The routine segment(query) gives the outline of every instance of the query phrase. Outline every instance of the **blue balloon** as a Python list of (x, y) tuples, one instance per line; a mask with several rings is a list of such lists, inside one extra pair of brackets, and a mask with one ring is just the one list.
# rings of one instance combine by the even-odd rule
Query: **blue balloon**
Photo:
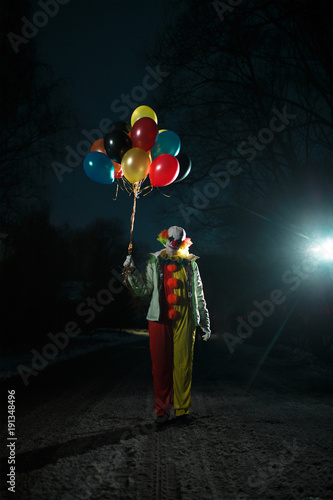
[(92, 180), (99, 183), (104, 184), (112, 184), (115, 179), (115, 169), (111, 159), (103, 153), (99, 152), (90, 152), (85, 156), (83, 163), (84, 170), (87, 176)]
[(163, 154), (170, 154), (176, 157), (180, 151), (181, 143), (179, 136), (174, 132), (168, 130), (159, 133), (155, 143), (151, 150), (152, 158), (153, 159)]

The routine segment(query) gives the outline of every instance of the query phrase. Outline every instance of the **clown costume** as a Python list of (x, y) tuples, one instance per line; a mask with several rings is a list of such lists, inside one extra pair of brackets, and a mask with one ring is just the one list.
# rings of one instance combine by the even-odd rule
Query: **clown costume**
[(200, 326), (204, 334), (202, 340), (208, 340), (210, 336), (210, 322), (199, 271), (196, 261), (198, 257), (189, 253), (189, 247), (192, 243), (190, 238), (186, 238), (185, 230), (177, 226), (173, 226), (161, 232), (158, 239), (166, 248), (150, 255), (143, 277), (137, 270), (131, 256), (127, 257), (124, 263), (127, 273), (127, 279), (134, 292), (140, 296), (151, 296), (147, 317), (149, 324), (149, 339), (154, 387), (154, 407), (156, 411), (156, 423), (163, 424), (168, 422), (171, 408), (175, 408), (176, 424), (190, 424), (189, 410), (191, 406), (191, 390), (193, 357), (196, 327)]

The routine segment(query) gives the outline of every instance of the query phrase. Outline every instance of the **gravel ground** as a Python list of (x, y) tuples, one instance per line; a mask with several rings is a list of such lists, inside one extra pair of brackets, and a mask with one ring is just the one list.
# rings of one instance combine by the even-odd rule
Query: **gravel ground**
[(25, 387), (19, 378), (4, 381), (2, 391), (2, 417), (6, 419), (4, 400), (9, 389), (16, 389), (16, 478), (15, 493), (8, 492), (5, 478), (8, 471), (7, 428), (2, 434), (1, 474), (2, 478), (1, 497), (29, 500), (68, 500), (79, 499), (108, 500), (127, 499), (164, 500), (221, 499), (225, 500), (270, 499), (333, 499), (332, 448), (332, 370), (308, 353), (275, 347), (250, 385), (264, 349), (244, 344), (232, 355), (228, 353), (222, 340), (212, 338), (207, 344), (197, 340), (195, 352), (192, 399), (193, 426), (177, 428), (172, 421), (161, 430), (156, 429), (153, 419), (153, 398), (151, 368), (147, 336), (137, 341), (91, 352), (49, 367)]

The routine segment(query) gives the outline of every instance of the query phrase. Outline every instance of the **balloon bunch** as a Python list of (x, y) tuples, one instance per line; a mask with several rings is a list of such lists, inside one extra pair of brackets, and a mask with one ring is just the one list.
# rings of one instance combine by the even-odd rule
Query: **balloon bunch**
[(115, 179), (123, 179), (133, 185), (146, 179), (148, 175), (152, 187), (163, 187), (182, 180), (191, 172), (191, 161), (187, 154), (180, 151), (181, 144), (179, 136), (175, 133), (166, 129), (158, 130), (158, 120), (156, 114), (150, 107), (143, 105), (135, 109), (131, 117), (131, 125), (125, 122), (117, 122), (113, 124), (104, 138), (96, 140), (92, 145), (91, 150), (84, 159), (83, 165), (86, 175), (96, 182), (104, 184), (112, 184)]
[(177, 134), (168, 130), (159, 130), (157, 116), (154, 110), (147, 106), (143, 105), (135, 109), (131, 117), (131, 124), (121, 121), (113, 124), (103, 139), (99, 139), (92, 144), (91, 152), (86, 155), (83, 162), (84, 171), (91, 180), (104, 184), (111, 184), (116, 180), (121, 180), (126, 191), (134, 194), (134, 200), (131, 224), (129, 255), (132, 251), (132, 237), (136, 207), (136, 199), (141, 191), (143, 182), (149, 178), (151, 188), (167, 186), (175, 182), (179, 182), (187, 177), (191, 169), (191, 161), (187, 154), (181, 151), (181, 141)]

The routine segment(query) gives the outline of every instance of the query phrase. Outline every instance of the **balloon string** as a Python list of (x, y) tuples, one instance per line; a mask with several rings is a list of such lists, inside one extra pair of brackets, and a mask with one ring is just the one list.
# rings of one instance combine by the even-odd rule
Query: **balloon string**
[[(113, 198), (114, 201), (117, 200), (119, 187), (119, 183), (117, 182), (116, 193), (115, 194), (115, 198)], [(116, 180), (118, 181), (118, 179)]]
[[(133, 247), (133, 242), (132, 240), (133, 236), (134, 222), (135, 218), (136, 210), (137, 199), (140, 191), (140, 188), (142, 181), (135, 183), (132, 185), (133, 199), (134, 197), (133, 204), (133, 208), (131, 217), (130, 240), (128, 248), (128, 253), (129, 257), (132, 253)], [(124, 284), (129, 287), (128, 281), (128, 277), (134, 269), (132, 266), (128, 265), (124, 267), (123, 276), (124, 274)], [(124, 185), (126, 186), (125, 182)]]
[(133, 236), (134, 223), (136, 211), (136, 207), (137, 199), (140, 189), (141, 182), (138, 182), (134, 184), (133, 191), (134, 198), (133, 203), (133, 208), (131, 218), (131, 219), (130, 240), (128, 250), (128, 255), (132, 255), (133, 244), (132, 240)]
[(150, 189), (149, 191), (142, 195), (145, 196), (151, 193), (153, 189), (153, 186), (146, 186), (142, 192), (146, 189)]
[(129, 195), (131, 194), (133, 190), (132, 186), (129, 182), (125, 177), (122, 177), (123, 186), (125, 190)]
[(163, 196), (167, 197), (171, 197), (171, 195), (168, 195), (159, 190), (159, 191)]

